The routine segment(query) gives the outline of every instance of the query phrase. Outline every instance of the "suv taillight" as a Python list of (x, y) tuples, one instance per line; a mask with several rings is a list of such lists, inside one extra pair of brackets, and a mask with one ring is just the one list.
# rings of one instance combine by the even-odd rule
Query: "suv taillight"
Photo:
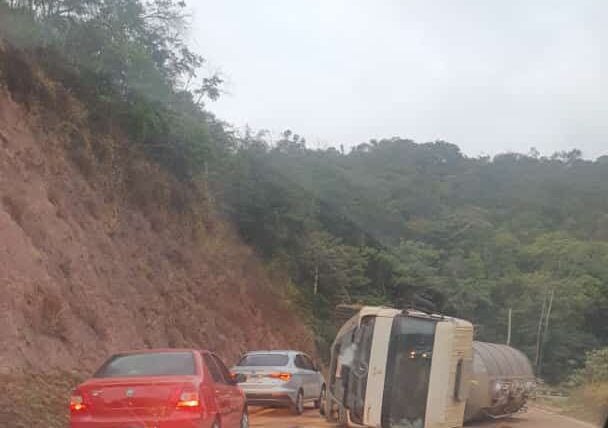
[(282, 372), (280, 373), (271, 373), (268, 375), (270, 378), (279, 379), (282, 381), (286, 382), (290, 380), (292, 375), (290, 374), (292, 373)]

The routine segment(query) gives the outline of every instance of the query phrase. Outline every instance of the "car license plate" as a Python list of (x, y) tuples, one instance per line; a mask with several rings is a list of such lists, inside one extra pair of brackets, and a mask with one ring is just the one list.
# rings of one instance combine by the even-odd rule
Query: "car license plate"
[(264, 376), (262, 375), (249, 375), (248, 378), (248, 382), (253, 383), (263, 383), (264, 381)]

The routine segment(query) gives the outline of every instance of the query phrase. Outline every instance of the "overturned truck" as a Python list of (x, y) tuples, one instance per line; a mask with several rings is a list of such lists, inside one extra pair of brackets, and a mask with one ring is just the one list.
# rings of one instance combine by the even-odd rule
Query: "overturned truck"
[(328, 420), (350, 426), (393, 428), (444, 428), (461, 427), (464, 422), (485, 418), (497, 418), (511, 415), (525, 408), (527, 398), (535, 386), (535, 380), (529, 360), (520, 352), (508, 346), (473, 341), (473, 325), (464, 320), (412, 310), (399, 310), (383, 307), (363, 307), (342, 326), (332, 346), (327, 400), (322, 411)]

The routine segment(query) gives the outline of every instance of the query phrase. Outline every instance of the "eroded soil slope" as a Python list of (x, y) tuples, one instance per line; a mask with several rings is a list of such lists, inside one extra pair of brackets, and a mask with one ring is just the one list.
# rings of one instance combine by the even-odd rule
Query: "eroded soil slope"
[[(116, 161), (111, 168), (95, 170), (94, 161), (76, 157), (68, 139), (70, 123), (43, 126), (40, 118), (12, 100), (7, 91), (0, 89), (0, 364), (3, 375), (21, 368), (29, 373), (65, 370), (90, 371), (110, 353), (119, 350), (148, 347), (202, 347), (215, 350), (231, 364), (238, 353), (250, 348), (296, 347), (310, 349), (312, 345), (309, 334), (271, 284), (264, 270), (250, 249), (242, 244), (222, 221), (208, 217), (203, 228), (196, 229), (192, 217), (162, 203), (154, 205), (155, 192), (159, 192), (159, 200), (172, 201), (171, 187), (163, 186), (162, 171), (143, 160), (133, 162), (139, 169), (124, 172)], [(131, 186), (140, 186), (147, 202), (139, 206), (136, 198), (124, 198)]]

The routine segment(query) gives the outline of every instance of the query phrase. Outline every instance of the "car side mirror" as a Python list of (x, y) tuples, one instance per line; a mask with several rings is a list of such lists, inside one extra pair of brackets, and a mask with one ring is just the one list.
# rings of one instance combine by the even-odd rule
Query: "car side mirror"
[(241, 373), (237, 373), (233, 375), (232, 379), (234, 384), (244, 383), (247, 379), (246, 375)]

